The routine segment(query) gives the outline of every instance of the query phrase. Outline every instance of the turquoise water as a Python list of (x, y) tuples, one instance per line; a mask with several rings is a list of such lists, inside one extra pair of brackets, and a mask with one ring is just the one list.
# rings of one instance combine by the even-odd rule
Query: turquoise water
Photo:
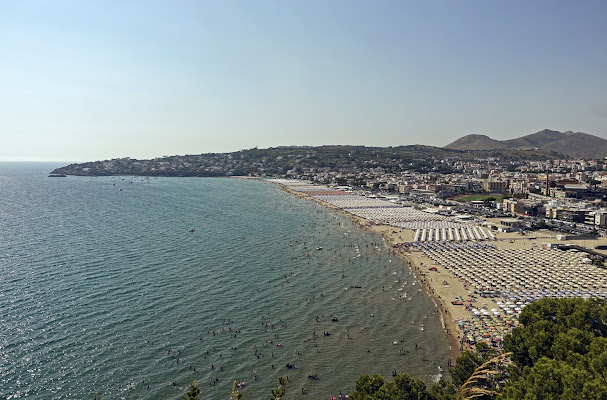
[[(234, 379), (247, 382), (242, 391), (247, 399), (267, 399), (279, 376), (289, 376), (289, 398), (300, 398), (304, 386), (309, 398), (320, 399), (352, 390), (359, 374), (378, 372), (389, 377), (393, 369), (431, 382), (440, 375), (439, 365), (446, 369), (448, 346), (431, 302), (419, 289), (412, 274), (386, 247), (381, 238), (353, 225), (346, 217), (290, 195), (268, 182), (235, 179), (103, 177), (46, 178), (49, 171), (60, 165), (0, 163), (0, 398), (65, 399), (90, 399), (96, 391), (106, 399), (177, 399), (193, 379), (197, 380), (206, 399), (227, 399)], [(308, 374), (318, 374), (319, 380), (308, 380)]]

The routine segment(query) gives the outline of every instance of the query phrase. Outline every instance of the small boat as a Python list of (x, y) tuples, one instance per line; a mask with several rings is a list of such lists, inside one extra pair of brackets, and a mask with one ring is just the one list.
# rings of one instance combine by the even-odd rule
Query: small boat
[(244, 387), (246, 384), (246, 382), (242, 381), (241, 381), (236, 385), (239, 387)]
[(323, 248), (319, 246), (319, 248), (318, 246), (316, 250), (322, 250)]
[(317, 374), (310, 374), (309, 373), (308, 378), (313, 380), (317, 380), (319, 379)]
[(396, 341), (395, 339), (392, 343), (393, 345), (397, 345), (398, 343), (397, 339)]
[(450, 302), (452, 303), (450, 304), (457, 305), (464, 305), (463, 301), (459, 300), (455, 300)]
[(195, 232), (195, 229), (194, 228), (190, 228), (189, 231), (190, 232)]
[(335, 315), (332, 319), (332, 322), (338, 322), (339, 321), (337, 317)]

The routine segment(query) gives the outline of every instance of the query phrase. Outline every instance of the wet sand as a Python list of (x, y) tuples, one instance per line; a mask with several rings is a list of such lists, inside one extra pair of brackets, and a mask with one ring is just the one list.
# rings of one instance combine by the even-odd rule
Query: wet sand
[[(433, 301), (442, 321), (445, 336), (448, 340), (451, 350), (451, 357), (454, 361), (461, 353), (459, 340), (461, 333), (454, 319), (470, 318), (470, 313), (465, 310), (463, 306), (453, 306), (450, 302), (442, 299), (450, 299), (456, 296), (465, 296), (469, 293), (464, 288), (462, 283), (448, 274), (444, 269), (437, 274), (429, 275), (426, 267), (430, 260), (425, 257), (420, 257), (420, 252), (409, 253), (396, 248), (396, 244), (413, 241), (413, 231), (384, 225), (378, 225), (318, 199), (301, 192), (293, 190), (283, 185), (279, 185), (284, 191), (304, 199), (314, 201), (322, 206), (341, 213), (347, 216), (357, 225), (370, 230), (380, 235), (387, 241), (387, 245), (395, 252), (403, 262), (405, 266), (409, 267), (416, 277), (421, 288)], [(447, 281), (450, 285), (442, 285), (441, 281)]]
[[(465, 334), (460, 328), (457, 322), (463, 320), (474, 321), (475, 315), (463, 305), (455, 305), (450, 302), (457, 298), (469, 300), (468, 307), (488, 308), (505, 300), (501, 297), (483, 298), (473, 295), (474, 288), (465, 286), (463, 281), (456, 277), (446, 268), (437, 264), (418, 250), (402, 250), (398, 245), (402, 243), (409, 243), (413, 241), (414, 234), (412, 230), (397, 228), (387, 225), (379, 225), (350, 213), (345, 210), (302, 192), (279, 185), (287, 192), (302, 198), (312, 200), (323, 206), (341, 213), (347, 216), (358, 225), (379, 234), (387, 241), (387, 245), (403, 260), (404, 265), (409, 267), (415, 275), (419, 284), (424, 291), (433, 301), (443, 323), (444, 333), (449, 342), (453, 360), (463, 351), (473, 347), (465, 342)], [(594, 250), (598, 245), (607, 245), (607, 238), (588, 239), (563, 241), (557, 239), (557, 233), (549, 231), (537, 231), (527, 235), (523, 235), (513, 232), (494, 232), (496, 239), (487, 242), (502, 250), (528, 249), (542, 247), (549, 243), (564, 244), (571, 244)], [(488, 220), (495, 225), (499, 225), (499, 219)], [(600, 253), (607, 255), (607, 250), (595, 250)]]

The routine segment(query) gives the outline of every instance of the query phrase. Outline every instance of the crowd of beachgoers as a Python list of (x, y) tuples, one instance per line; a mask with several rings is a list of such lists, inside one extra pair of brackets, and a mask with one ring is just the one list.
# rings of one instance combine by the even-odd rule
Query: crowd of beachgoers
[(477, 343), (484, 342), (495, 348), (500, 348), (504, 336), (518, 325), (518, 316), (526, 305), (544, 297), (607, 298), (607, 270), (594, 266), (583, 251), (564, 251), (533, 242), (529, 248), (526, 243), (518, 243), (477, 223), (463, 221), (457, 218), (407, 207), (383, 199), (354, 195), (344, 191), (295, 180), (274, 180), (286, 189), (311, 198), (327, 206), (344, 212), (363, 225), (370, 227), (387, 226), (386, 230), (379, 230), (404, 257), (407, 263), (416, 273), (422, 285), (434, 299), (437, 306), (457, 330), (457, 342), (461, 351), (471, 348)]

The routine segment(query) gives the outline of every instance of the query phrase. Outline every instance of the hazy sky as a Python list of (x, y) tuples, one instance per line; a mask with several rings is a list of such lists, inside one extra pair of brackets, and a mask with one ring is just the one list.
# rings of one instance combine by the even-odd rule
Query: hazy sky
[(167, 155), (233, 151), (258, 146), (349, 144), (380, 146), (415, 144), (443, 146), (464, 135), (477, 132), (501, 140), (533, 133), (545, 128), (580, 131), (607, 138), (607, 1), (461, 0), (378, 1), (334, 0), (213, 1), (93, 0), (1, 0), (0, 5), (0, 160), (38, 160), (89, 161), (121, 157), (150, 158)]

